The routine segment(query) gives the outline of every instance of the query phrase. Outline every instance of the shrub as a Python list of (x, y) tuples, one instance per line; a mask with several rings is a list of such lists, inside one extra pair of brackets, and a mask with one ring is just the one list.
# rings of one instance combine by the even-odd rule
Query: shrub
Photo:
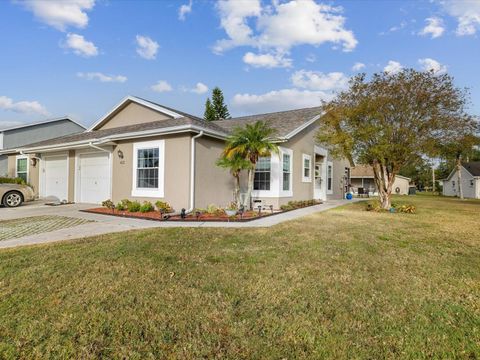
[(126, 210), (126, 206), (122, 203), (124, 202), (122, 202), (121, 201), (117, 203), (116, 208), (117, 210), (122, 211)]
[(140, 207), (139, 211), (142, 213), (145, 213), (149, 212), (154, 211), (154, 207), (151, 202), (145, 201)]
[(171, 206), (168, 202), (161, 201), (157, 201), (155, 204), (155, 207), (156, 205), (158, 211), (162, 213), (169, 213), (173, 212), (173, 208)]
[(368, 201), (366, 205), (366, 211), (382, 212), (387, 211), (381, 207), (381, 203), (377, 200), (372, 200), (374, 201)]
[(115, 204), (109, 199), (107, 200), (106, 200), (102, 202), (102, 206), (107, 208), (111, 210), (114, 210), (115, 208)]
[(286, 204), (280, 206), (280, 209), (284, 211), (297, 209), (299, 208), (316, 205), (320, 202), (314, 199), (309, 199), (311, 200), (290, 201)]
[(26, 184), (26, 182), (21, 178), (20, 178), (1, 177), (0, 178), (0, 183), (11, 184), (27, 185)]
[(405, 213), (412, 214), (416, 213), (416, 208), (414, 205), (408, 204), (404, 204), (406, 205), (403, 205), (396, 207), (396, 211), (401, 213)]
[(127, 208), (129, 212), (136, 212), (140, 211), (141, 205), (138, 201), (129, 201), (127, 205)]
[(206, 209), (206, 213), (216, 215), (222, 215), (224, 214), (224, 210), (223, 209), (218, 207), (218, 206), (214, 204), (209, 204)]

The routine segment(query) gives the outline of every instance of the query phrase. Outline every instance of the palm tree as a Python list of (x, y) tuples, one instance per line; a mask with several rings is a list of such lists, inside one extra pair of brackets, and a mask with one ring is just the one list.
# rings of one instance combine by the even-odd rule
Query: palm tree
[(249, 161), (244, 158), (239, 154), (236, 154), (230, 158), (223, 155), (217, 160), (216, 165), (220, 167), (230, 169), (230, 174), (234, 177), (235, 181), (234, 194), (234, 199), (236, 204), (240, 204), (240, 174), (242, 170), (250, 169), (252, 165)]
[(275, 130), (270, 127), (263, 121), (258, 121), (253, 124), (248, 124), (244, 127), (238, 127), (234, 129), (232, 135), (228, 138), (226, 146), (223, 152), (222, 156), (228, 159), (232, 159), (237, 156), (249, 161), (251, 165), (248, 169), (248, 185), (247, 194), (244, 205), (251, 206), (251, 196), (253, 188), (255, 169), (257, 163), (260, 157), (267, 157), (274, 153), (278, 153), (279, 151), (274, 139)]

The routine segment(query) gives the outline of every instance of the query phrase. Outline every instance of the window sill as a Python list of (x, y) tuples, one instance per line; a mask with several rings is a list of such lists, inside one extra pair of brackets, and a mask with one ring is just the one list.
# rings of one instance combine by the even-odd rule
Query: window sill
[(139, 197), (145, 197), (160, 198), (164, 198), (164, 194), (163, 190), (156, 188), (158, 189), (150, 189), (144, 188), (146, 189), (140, 188), (134, 188), (136, 189), (132, 189), (132, 196)]

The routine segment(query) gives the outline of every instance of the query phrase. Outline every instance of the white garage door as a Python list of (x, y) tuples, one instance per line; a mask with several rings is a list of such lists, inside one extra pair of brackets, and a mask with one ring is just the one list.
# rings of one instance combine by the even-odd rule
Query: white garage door
[(90, 153), (88, 154), (81, 154), (79, 157), (79, 165), (78, 169), (79, 173), (79, 198), (78, 202), (85, 203), (99, 203), (110, 198), (110, 176), (109, 153)]
[(68, 166), (66, 154), (61, 156), (53, 156), (45, 157), (44, 162), (43, 175), (44, 185), (43, 198), (59, 201), (66, 200), (68, 197)]

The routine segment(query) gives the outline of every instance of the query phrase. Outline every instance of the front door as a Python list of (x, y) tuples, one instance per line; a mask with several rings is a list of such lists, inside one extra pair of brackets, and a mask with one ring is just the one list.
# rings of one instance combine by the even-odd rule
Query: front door
[(320, 163), (316, 163), (315, 165), (314, 180), (314, 198), (317, 199), (322, 199), (322, 182), (323, 180), (321, 174), (322, 176), (322, 164)]

